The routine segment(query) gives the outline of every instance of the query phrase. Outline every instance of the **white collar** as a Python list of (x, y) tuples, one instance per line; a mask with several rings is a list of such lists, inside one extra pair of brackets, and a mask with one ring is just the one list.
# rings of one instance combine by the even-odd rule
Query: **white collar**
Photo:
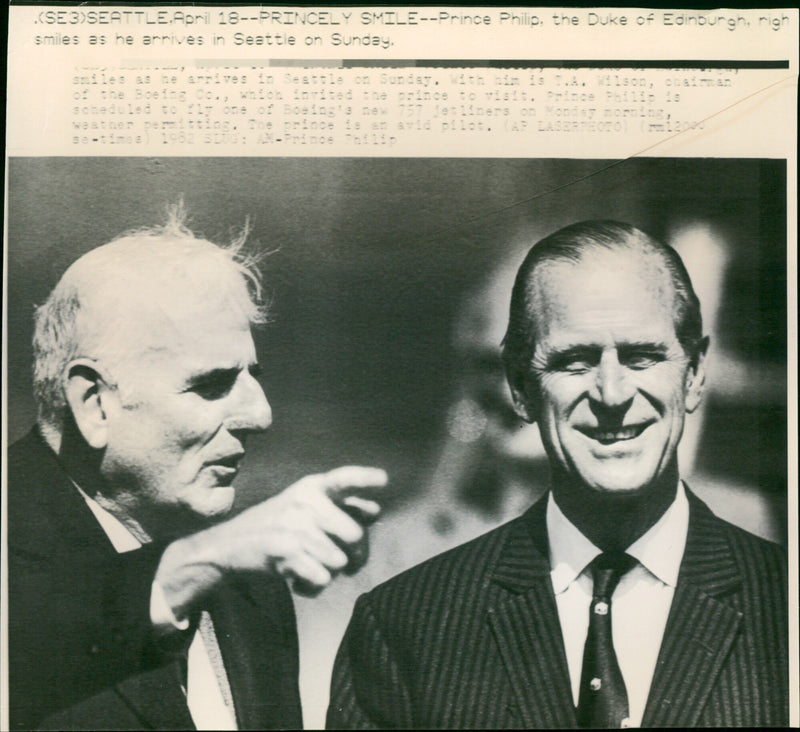
[[(655, 524), (625, 551), (634, 558), (651, 574), (665, 584), (675, 587), (685, 546), (688, 529), (689, 507), (683, 484), (679, 482), (674, 501)], [(546, 518), (551, 568), (551, 578), (555, 594), (561, 594), (582, 573), (587, 566), (601, 551), (572, 524), (558, 506), (550, 492), (546, 509)]]
[(139, 536), (135, 535), (133, 527), (129, 527), (124, 524), (113, 514), (94, 499), (87, 495), (78, 485), (73, 483), (92, 512), (117, 553), (125, 553), (139, 549), (143, 544), (151, 541), (141, 528), (136, 532)]

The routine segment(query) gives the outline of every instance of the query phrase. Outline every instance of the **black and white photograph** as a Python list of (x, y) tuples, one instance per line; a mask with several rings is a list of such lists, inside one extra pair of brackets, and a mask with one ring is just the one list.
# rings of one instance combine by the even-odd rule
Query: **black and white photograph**
[(525, 728), (788, 725), (790, 708), (787, 552), (795, 517), (789, 515), (788, 325), (787, 161), (761, 157), (502, 158), (476, 157), (10, 157), (7, 162), (6, 267), (7, 629), (9, 729)]
[(610, 729), (636, 727), (791, 727), (800, 724), (797, 449), (797, 86), (800, 10), (782, 8), (701, 8), (113, 3), (12, 2), (9, 11), (3, 274), (2, 449), (0, 519), (0, 731), (140, 729)]

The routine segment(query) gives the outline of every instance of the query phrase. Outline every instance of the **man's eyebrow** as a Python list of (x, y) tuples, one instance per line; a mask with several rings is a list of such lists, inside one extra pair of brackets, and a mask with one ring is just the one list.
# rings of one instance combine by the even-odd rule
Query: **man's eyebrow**
[(550, 351), (549, 356), (556, 358), (568, 357), (575, 355), (585, 355), (589, 353), (602, 351), (602, 347), (594, 344), (577, 344), (575, 345), (567, 345), (556, 348)]
[[(603, 350), (605, 346), (601, 343), (576, 341), (576, 342), (566, 341), (559, 344), (552, 346), (550, 352), (554, 354), (570, 354), (574, 352), (583, 353), (590, 351)], [(668, 345), (662, 341), (642, 340), (631, 339), (633, 340), (618, 341), (614, 344), (617, 350), (624, 349), (643, 349), (668, 352)]]
[(586, 356), (593, 353), (599, 353), (603, 350), (602, 347), (593, 343), (577, 343), (575, 344), (567, 344), (549, 349), (546, 353), (546, 358), (548, 363), (565, 359)]
[(549, 349), (544, 353), (540, 359), (534, 358), (534, 362), (539, 361), (545, 368), (557, 366), (572, 359), (585, 359), (595, 355), (598, 359), (602, 350), (601, 346), (594, 344), (567, 344)]
[[(245, 367), (236, 366), (216, 368), (208, 370), (199, 370), (190, 374), (185, 380), (185, 384), (190, 388), (202, 383), (221, 381), (228, 379), (234, 380)], [(260, 375), (261, 371), (261, 367), (256, 363), (252, 363), (246, 367), (249, 373), (254, 377)]]
[(645, 351), (658, 354), (667, 354), (669, 350), (667, 344), (662, 342), (646, 341), (628, 341), (617, 344), (617, 350), (625, 352), (634, 351)]
[[(577, 359), (593, 357), (599, 357), (603, 350), (603, 346), (595, 343), (577, 343), (573, 344), (564, 344), (548, 350), (545, 355), (545, 362), (547, 366), (555, 365), (571, 359)], [(666, 343), (646, 340), (633, 340), (616, 343), (616, 348), (621, 355), (629, 354), (633, 352), (645, 352), (655, 355), (666, 355), (669, 349)]]

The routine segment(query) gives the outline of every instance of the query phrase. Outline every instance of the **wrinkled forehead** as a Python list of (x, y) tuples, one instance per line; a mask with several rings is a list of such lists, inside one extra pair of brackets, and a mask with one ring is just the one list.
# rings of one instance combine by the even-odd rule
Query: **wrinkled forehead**
[(674, 326), (677, 316), (677, 299), (672, 279), (662, 260), (654, 255), (623, 250), (591, 252), (576, 262), (559, 260), (542, 263), (534, 272), (528, 287), (529, 318), (537, 335), (546, 331), (552, 323), (563, 320), (564, 316), (579, 312), (593, 314), (600, 320), (606, 315), (637, 321), (669, 320)]

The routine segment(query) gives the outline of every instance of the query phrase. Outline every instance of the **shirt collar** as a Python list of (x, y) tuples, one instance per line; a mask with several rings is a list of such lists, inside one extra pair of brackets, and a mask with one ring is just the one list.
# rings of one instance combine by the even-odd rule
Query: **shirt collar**
[[(625, 551), (634, 558), (650, 573), (666, 585), (675, 586), (683, 556), (688, 528), (689, 508), (683, 484), (679, 482), (674, 501), (655, 524)], [(601, 551), (572, 524), (558, 506), (550, 492), (546, 509), (546, 522), (549, 544), (552, 582), (555, 594), (563, 593), (570, 584), (578, 578), (587, 566)]]
[(139, 549), (145, 543), (149, 543), (149, 539), (142, 530), (140, 536), (136, 536), (133, 530), (121, 522), (118, 518), (83, 491), (80, 487), (73, 483), (92, 512), (117, 553), (125, 553)]
[(654, 526), (627, 549), (627, 553), (637, 559), (643, 567), (665, 584), (673, 587), (676, 585), (687, 538), (689, 518), (689, 505), (682, 482), (679, 482), (675, 500)]

